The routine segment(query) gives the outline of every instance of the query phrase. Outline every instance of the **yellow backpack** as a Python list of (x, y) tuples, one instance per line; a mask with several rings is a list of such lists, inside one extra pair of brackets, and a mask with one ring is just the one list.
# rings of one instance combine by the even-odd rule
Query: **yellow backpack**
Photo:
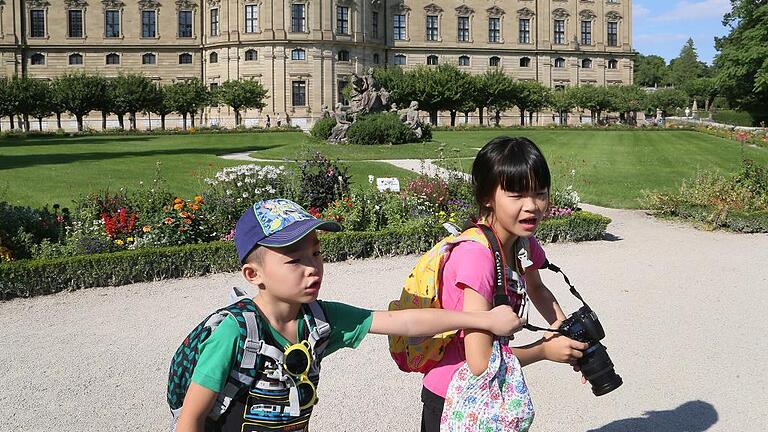
[[(507, 283), (504, 268), (505, 261), (496, 236), (492, 229), (486, 225), (479, 224), (459, 234), (458, 232), (443, 239), (420, 258), (407, 279), (399, 300), (391, 301), (388, 310), (397, 310), (423, 308), (442, 308), (438, 291), (442, 280), (443, 267), (453, 248), (460, 243), (467, 241), (474, 241), (490, 248), (494, 256), (496, 289), (494, 295), (494, 306), (501, 304), (509, 304), (509, 298), (506, 289)], [(389, 336), (390, 353), (400, 369), (406, 372), (420, 372), (425, 373), (434, 367), (442, 359), (445, 349), (458, 331), (450, 331), (430, 337)], [(518, 270), (522, 267), (518, 260), (517, 264)], [(528, 250), (527, 240), (523, 246)]]

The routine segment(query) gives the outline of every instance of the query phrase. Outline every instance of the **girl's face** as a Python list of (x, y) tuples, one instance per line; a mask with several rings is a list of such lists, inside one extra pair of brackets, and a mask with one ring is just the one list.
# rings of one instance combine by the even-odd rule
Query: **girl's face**
[(546, 189), (522, 193), (505, 191), (498, 185), (491, 200), (487, 205), (491, 208), (489, 220), (499, 235), (519, 237), (529, 237), (534, 234), (548, 207), (549, 203), (548, 190)]

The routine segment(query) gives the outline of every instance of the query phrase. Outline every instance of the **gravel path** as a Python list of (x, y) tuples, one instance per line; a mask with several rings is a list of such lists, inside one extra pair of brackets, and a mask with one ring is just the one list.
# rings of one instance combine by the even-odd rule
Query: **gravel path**
[[(544, 362), (525, 368), (537, 411), (534, 431), (666, 432), (673, 431), (766, 431), (768, 340), (764, 311), (768, 301), (768, 236), (699, 231), (679, 224), (655, 220), (640, 212), (588, 207), (612, 218), (612, 241), (546, 245), (549, 258), (563, 267), (601, 318), (608, 334), (605, 342), (625, 385), (611, 394), (596, 399), (568, 367)], [(226, 301), (228, 287), (242, 284), (239, 274), (220, 274), (207, 277), (92, 289), (0, 303), (0, 365), (0, 431), (164, 431), (170, 418), (164, 400), (168, 362), (179, 341), (207, 312)], [(343, 350), (325, 361), (319, 402), (313, 421), (314, 431), (416, 431), (419, 423), (419, 375), (400, 373), (388, 356), (386, 337), (371, 335), (358, 350)], [(381, 309), (396, 296), (416, 256), (328, 264), (321, 298)], [(578, 306), (556, 275), (543, 275), (568, 312)], [(532, 340), (536, 335), (522, 334), (516, 341)]]

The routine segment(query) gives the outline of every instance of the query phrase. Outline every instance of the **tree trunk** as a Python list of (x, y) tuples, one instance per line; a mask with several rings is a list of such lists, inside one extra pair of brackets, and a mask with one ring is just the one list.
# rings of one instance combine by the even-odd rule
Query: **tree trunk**
[(529, 111), (529, 120), (528, 124), (529, 126), (533, 126), (533, 114), (535, 114), (531, 111)]
[(182, 114), (183, 122), (183, 130), (186, 130), (187, 126), (187, 114), (185, 113)]
[(467, 124), (468, 122), (469, 112), (464, 112), (464, 121), (465, 119), (464, 123)]
[(525, 126), (525, 111), (524, 109), (520, 109), (520, 124), (521, 126)]
[(57, 122), (57, 129), (62, 129), (61, 122), (61, 114), (59, 111), (57, 114), (56, 112)]
[(24, 114), (23, 117), (23, 123), (25, 132), (29, 132), (30, 130), (30, 123), (28, 114)]
[(14, 126), (15, 118), (13, 114), (12, 114), (10, 115), (9, 116), (9, 129), (12, 130), (13, 130), (15, 125)]
[(164, 114), (162, 114), (160, 115), (161, 119), (161, 130), (165, 131), (165, 121), (166, 115)]
[(24, 128), (23, 116), (21, 115), (17, 115), (17, 124), (18, 129), (23, 130)]
[(437, 124), (438, 118), (438, 111), (432, 111), (430, 112), (429, 113), (430, 119), (430, 123), (434, 126), (438, 125)]
[(500, 110), (496, 109), (498, 110), (495, 110), (495, 126), (498, 127), (500, 126)]
[(239, 110), (235, 109), (234, 111), (235, 115), (235, 126), (238, 127), (240, 126), (240, 122), (241, 122)]
[(130, 129), (135, 131), (136, 129), (136, 113), (131, 111), (129, 119), (130, 123)]
[(451, 127), (455, 127), (456, 113), (458, 113), (454, 110), (452, 111), (450, 111), (451, 125)]
[(484, 107), (479, 107), (479, 124), (482, 128), (483, 124), (484, 119), (483, 116)]
[(124, 125), (124, 114), (120, 113), (117, 114), (120, 129), (123, 130), (125, 130)]
[(42, 123), (43, 117), (38, 117), (38, 123), (39, 131), (43, 132), (41, 131), (43, 130)]
[(107, 126), (107, 113), (104, 111), (102, 111), (102, 129), (103, 131), (106, 130)]
[(196, 127), (195, 126), (195, 119), (196, 113), (190, 113), (191, 125), (192, 128)]
[(78, 132), (82, 132), (83, 130), (83, 116), (81, 115), (76, 115), (76, 119), (77, 123)]

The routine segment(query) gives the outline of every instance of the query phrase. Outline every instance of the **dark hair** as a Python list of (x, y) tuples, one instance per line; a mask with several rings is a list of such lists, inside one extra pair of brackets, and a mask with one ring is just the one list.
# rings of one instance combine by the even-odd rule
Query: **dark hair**
[(488, 210), (485, 205), (492, 197), (498, 185), (505, 191), (523, 193), (545, 189), (549, 190), (551, 183), (551, 175), (545, 158), (538, 147), (529, 138), (500, 136), (487, 143), (479, 152), (474, 161), (472, 168), (472, 180), (475, 198), (480, 217), (487, 217)]

